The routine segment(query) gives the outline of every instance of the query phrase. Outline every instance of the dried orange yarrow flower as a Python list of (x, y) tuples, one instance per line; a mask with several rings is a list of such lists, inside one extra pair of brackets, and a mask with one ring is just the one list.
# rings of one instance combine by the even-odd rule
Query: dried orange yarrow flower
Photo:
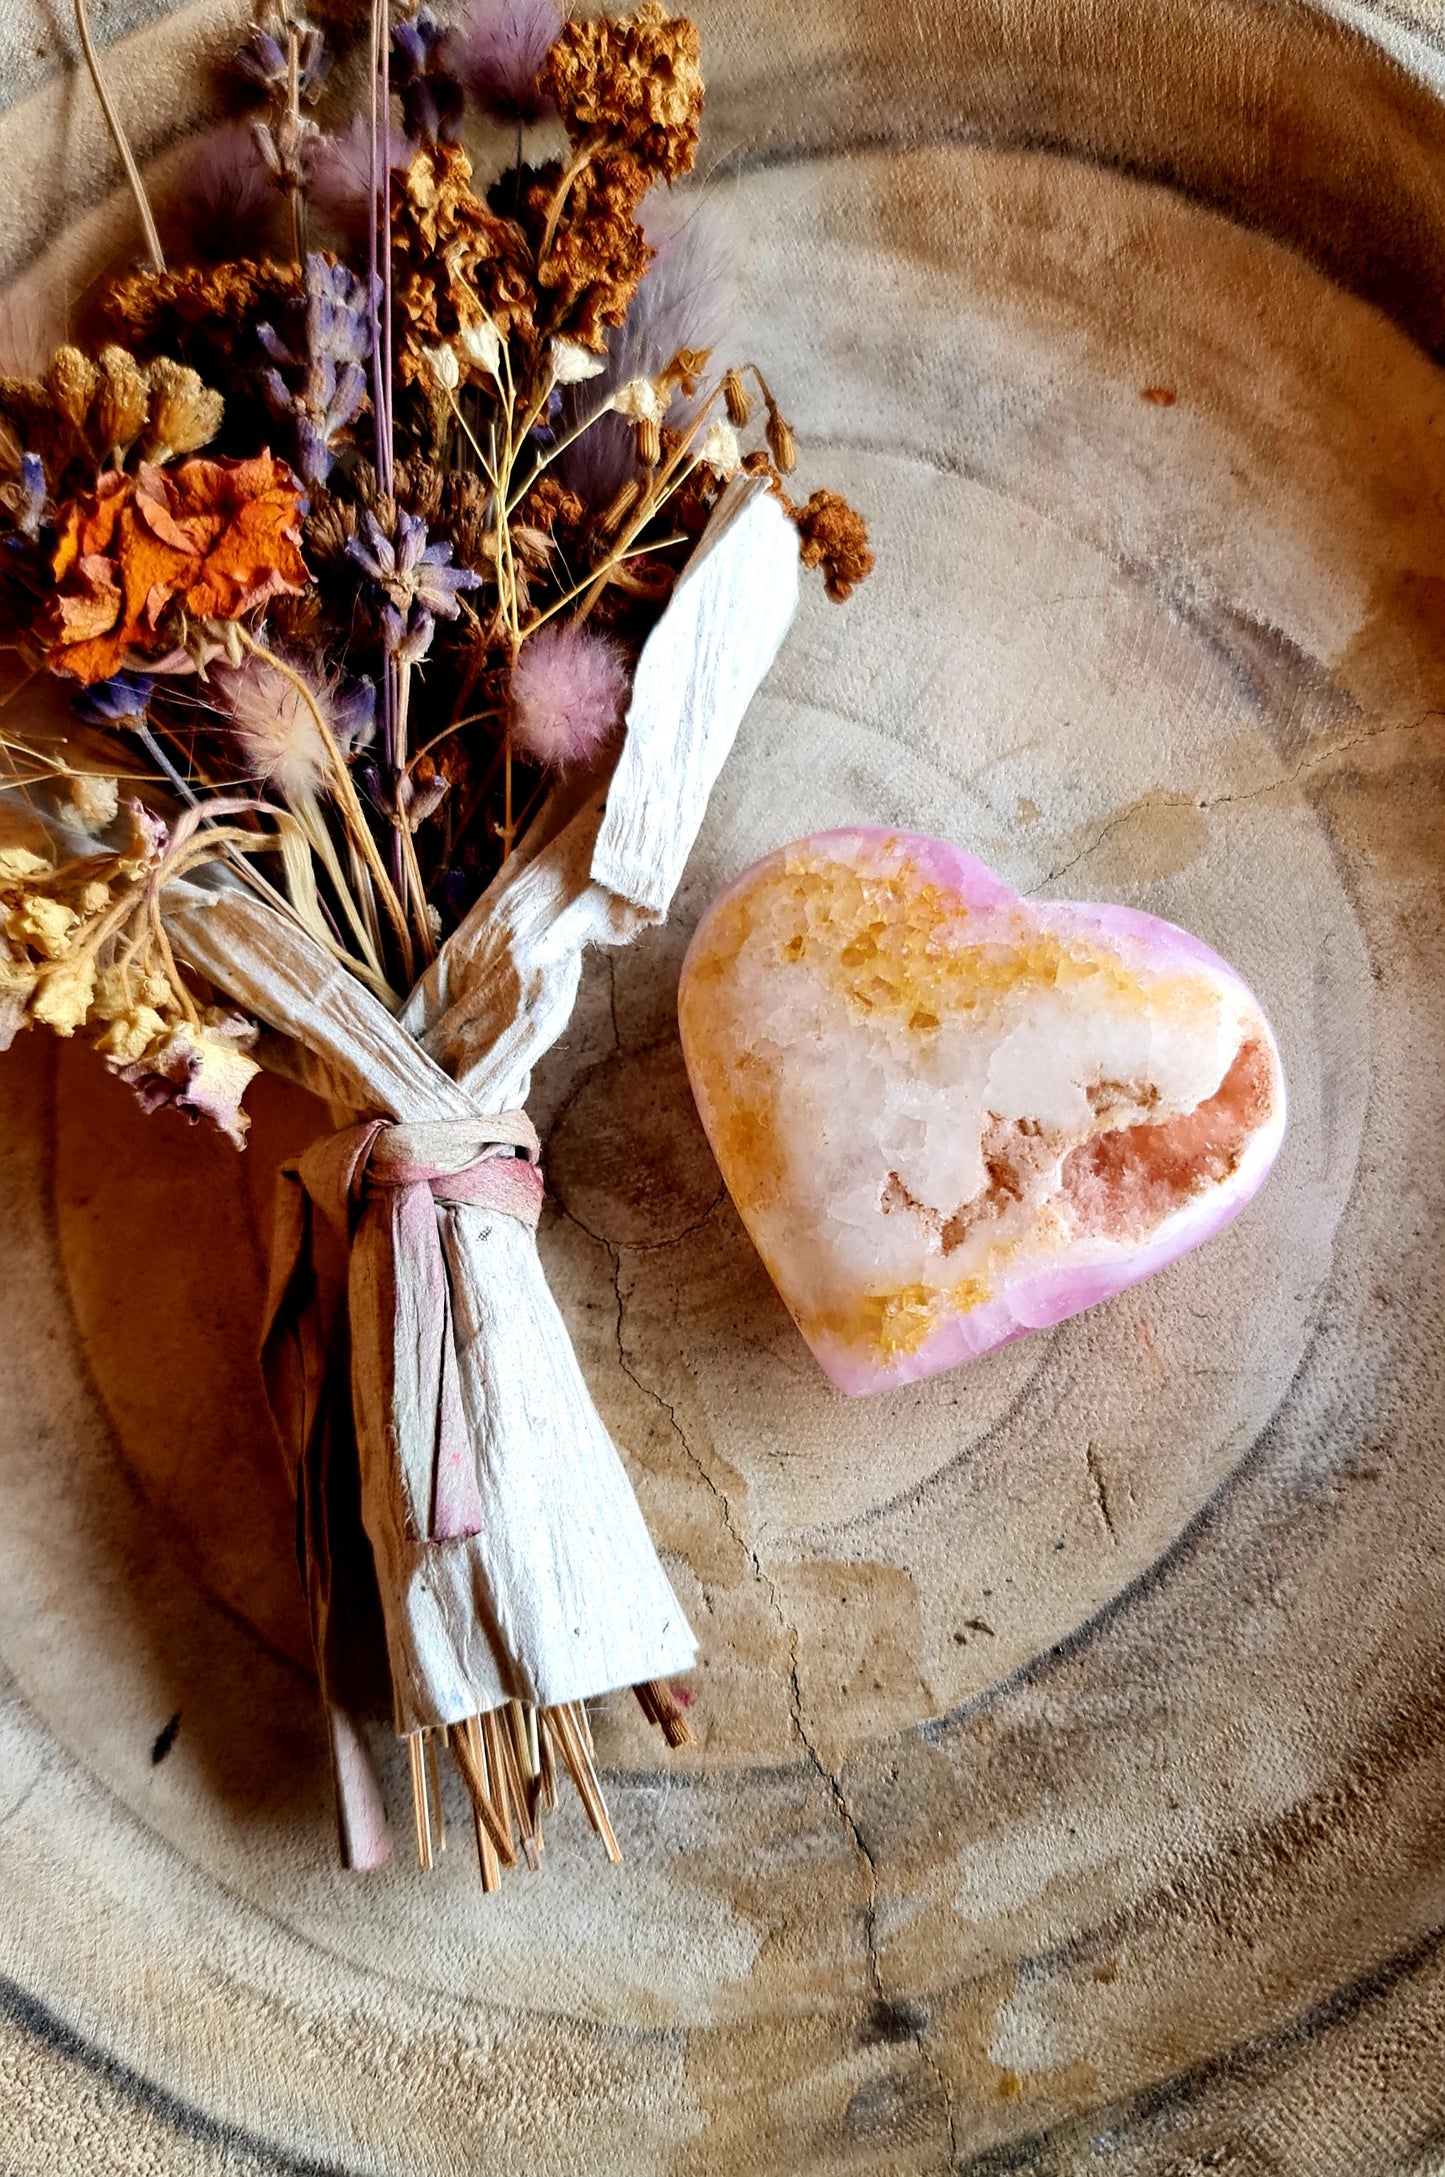
[(394, 294), (401, 335), (398, 362), (403, 382), (432, 379), (436, 370), (426, 351), (442, 347), (457, 356), (459, 377), (483, 381), (489, 374), (487, 358), (497, 334), (531, 326), (535, 300), (525, 239), (516, 224), (493, 213), (471, 189), (471, 160), (458, 144), (441, 142), (419, 149), (410, 166), (391, 175)]
[(226, 353), (240, 335), (274, 314), (301, 291), (301, 269), (297, 265), (243, 259), (213, 267), (192, 267), (170, 272), (138, 271), (111, 283), (105, 303), (106, 317), (128, 346), (153, 355), (158, 349), (184, 346), (189, 335), (203, 336), (207, 346)]
[(645, 0), (632, 16), (567, 23), (549, 54), (543, 78), (573, 142), (605, 154), (629, 150), (653, 177), (672, 182), (690, 171), (696, 154), (704, 92), (698, 26), (684, 17), (670, 18), (659, 0)]
[[(635, 211), (650, 182), (646, 170), (631, 158), (598, 161), (568, 182), (560, 162), (552, 161), (535, 172), (526, 189), (523, 214), (529, 233), (539, 236), (538, 285), (553, 298), (552, 329), (593, 353), (605, 351), (607, 327), (621, 327), (653, 254)], [(556, 225), (549, 247), (540, 248), (548, 219), (565, 185), (567, 189), (567, 216)]]
[(828, 595), (836, 601), (847, 600), (854, 586), (872, 572), (874, 562), (863, 517), (838, 494), (822, 489), (815, 491), (803, 507), (788, 507), (799, 533), (801, 558), (806, 566), (823, 568)]
[(89, 684), (115, 673), (130, 652), (154, 657), (174, 647), (179, 632), (168, 616), (175, 604), (193, 619), (234, 620), (280, 593), (301, 589), (308, 576), (299, 548), (303, 501), (299, 485), (286, 466), (265, 452), (248, 461), (192, 460), (168, 471), (146, 463), (135, 476), (112, 470), (100, 477), (96, 490), (69, 503), (57, 514), (47, 663)]

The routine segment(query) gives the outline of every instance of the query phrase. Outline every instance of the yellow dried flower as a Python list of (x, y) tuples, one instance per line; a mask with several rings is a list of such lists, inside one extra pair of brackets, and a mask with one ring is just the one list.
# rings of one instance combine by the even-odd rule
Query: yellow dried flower
[(225, 407), (220, 394), (206, 387), (196, 372), (165, 357), (152, 362), (148, 374), (149, 412), (144, 452), (159, 464), (206, 446), (219, 430)]
[(30, 1006), (31, 1018), (67, 1037), (84, 1024), (89, 1012), (96, 979), (96, 967), (93, 953), (83, 951), (74, 962), (66, 961), (51, 969), (40, 978)]
[(119, 803), (118, 782), (114, 777), (98, 774), (75, 774), (67, 781), (66, 800), (77, 821), (88, 829), (99, 830), (109, 825), (117, 816)]
[(53, 863), (23, 846), (13, 845), (0, 849), (0, 888), (5, 888), (29, 879), (53, 874)]
[(114, 343), (102, 349), (99, 359), (100, 384), (94, 408), (94, 432), (104, 454), (121, 458), (143, 431), (148, 417), (149, 395), (146, 377), (132, 355)]
[(133, 1064), (167, 1031), (167, 1022), (161, 1014), (146, 1004), (137, 1003), (128, 1010), (120, 1011), (111, 1016), (109, 1026), (96, 1041), (96, 1050), (116, 1064)]
[(77, 348), (64, 345), (54, 353), (46, 378), (46, 387), (57, 409), (78, 432), (83, 434), (91, 405), (100, 382), (100, 375), (94, 363)]
[(20, 901), (6, 916), (5, 933), (12, 942), (24, 946), (50, 960), (60, 960), (69, 949), (72, 934), (81, 919), (74, 909), (60, 901), (38, 892), (23, 894)]
[(731, 424), (722, 418), (716, 418), (704, 436), (698, 449), (698, 460), (725, 481), (736, 474), (741, 464), (741, 451), (736, 434)]

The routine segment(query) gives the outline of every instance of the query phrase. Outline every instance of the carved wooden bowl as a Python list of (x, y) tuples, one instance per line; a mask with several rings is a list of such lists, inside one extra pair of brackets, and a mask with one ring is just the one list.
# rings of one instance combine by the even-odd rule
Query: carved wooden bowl
[[(438, 1872), (339, 1873), (281, 1470), (252, 1365), (274, 1164), (320, 1123), (317, 1107), (263, 1082), (249, 1152), (138, 1111), (85, 1051), (25, 1038), (0, 1065), (0, 1892), (0, 2164), (30, 2170), (667, 2173), (1232, 2172), (1241, 2177), (1422, 2177), (1445, 2166), (1445, 1599), (1442, 1428), (1440, 801), (1445, 640), (1445, 52), (1427, 43), (1425, 5), (1272, 8), (1246, 0), (961, 0), (924, 8), (703, 4), (714, 188), (737, 229), (745, 351), (789, 392), (807, 480), (844, 485), (871, 518), (880, 569), (842, 612), (813, 591), (726, 770), (672, 926), (590, 973), (575, 1025), (537, 1089), (551, 1198), (542, 1247), (586, 1370), (700, 1638), (696, 1755), (665, 1758), (624, 1698), (594, 1719), (625, 1864), (614, 1872), (566, 1807), (542, 1875), (481, 1896), (462, 1832)], [(1127, 901), (1191, 926), (1246, 974), (1280, 1032), (1294, 1119), (1275, 1177), (1243, 1219), (1199, 1254), (1108, 1306), (914, 1389), (849, 1403), (830, 1390), (793, 1331), (723, 1192), (688, 1096), (674, 1024), (677, 968), (691, 925), (718, 884), (784, 838), (865, 821), (954, 838), (1027, 892)], [(0, 265), (20, 299), (79, 291), (124, 221), (86, 84), (58, 68), (48, 15), (7, 0)], [(157, 20), (117, 7), (109, 69), (142, 147), (161, 161), (239, 10), (208, 3)]]

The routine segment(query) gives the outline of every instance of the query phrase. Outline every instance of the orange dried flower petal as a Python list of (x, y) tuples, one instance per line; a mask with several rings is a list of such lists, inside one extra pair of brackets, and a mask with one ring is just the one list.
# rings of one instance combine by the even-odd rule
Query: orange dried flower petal
[(57, 583), (50, 614), (50, 666), (89, 683), (115, 673), (129, 650), (154, 653), (169, 646), (161, 622), (169, 606), (178, 600), (192, 617), (233, 620), (274, 596), (303, 589), (309, 577), (300, 550), (301, 487), (285, 464), (264, 453), (248, 461), (192, 460), (168, 470), (145, 465), (136, 477), (109, 471), (97, 488), (60, 510), (52, 569)]

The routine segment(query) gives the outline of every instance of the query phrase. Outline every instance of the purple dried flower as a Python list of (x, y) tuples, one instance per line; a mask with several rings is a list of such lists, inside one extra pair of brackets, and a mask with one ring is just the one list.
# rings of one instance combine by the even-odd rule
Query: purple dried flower
[[(365, 234), (372, 196), (371, 141), (370, 124), (357, 113), (342, 134), (321, 137), (312, 148), (308, 192), (310, 203), (349, 231)], [(394, 126), (388, 130), (386, 153), (391, 170), (408, 168), (415, 153), (415, 145)]]
[(188, 246), (199, 256), (214, 263), (264, 255), (271, 237), (277, 205), (276, 193), (250, 128), (232, 123), (211, 129), (193, 138), (187, 148), (188, 155), (167, 202), (167, 210), (181, 228)]
[[(714, 349), (729, 331), (733, 305), (730, 253), (722, 225), (706, 201), (686, 210), (673, 203), (647, 202), (641, 214), (645, 234), (655, 253), (639, 286), (623, 326), (609, 336), (606, 368), (601, 376), (568, 389), (564, 397), (565, 428), (572, 429), (600, 406), (607, 394), (634, 379), (656, 376), (683, 349)], [(608, 413), (583, 433), (560, 459), (565, 481), (593, 507), (605, 506), (637, 471), (635, 430), (625, 419)], [(678, 394), (667, 421), (676, 428), (686, 413), (687, 402)]]
[(687, 205), (663, 197), (645, 202), (640, 216), (645, 235), (654, 253), (617, 340), (619, 381), (661, 370), (681, 349), (714, 349), (729, 331), (734, 309), (731, 249), (726, 231), (710, 199)]
[(259, 26), (252, 27), (246, 38), (234, 53), (233, 64), (240, 75), (258, 88), (268, 90), (283, 86), (287, 81), (288, 64), (286, 51), (279, 41)]
[(630, 686), (624, 655), (614, 643), (575, 623), (551, 623), (524, 642), (513, 665), (509, 692), (513, 744), (520, 753), (546, 769), (562, 770), (594, 762), (613, 738), (623, 718)]
[(471, 0), (459, 24), (449, 38), (449, 60), (454, 73), (479, 106), (499, 120), (518, 124), (538, 120), (553, 107), (538, 79), (548, 51), (561, 32), (564, 17), (556, 0)]
[(363, 678), (346, 687), (338, 686), (331, 692), (330, 720), (337, 743), (348, 752), (368, 746), (374, 737), (376, 724), (377, 692), (374, 683)]
[[(284, 92), (289, 86), (289, 57), (286, 43), (259, 24), (254, 25), (232, 59), (238, 74), (258, 89), (269, 94)], [(320, 30), (306, 25), (299, 38), (298, 63), (299, 96), (307, 103), (315, 102), (331, 62)]]
[(403, 121), (408, 134), (427, 144), (456, 138), (463, 105), (462, 87), (450, 69), (445, 35), (429, 12), (423, 11), (411, 20), (398, 24), (392, 32), (392, 86), (400, 92)]
[(299, 474), (309, 487), (324, 482), (331, 472), (337, 440), (361, 411), (367, 392), (365, 364), (372, 347), (372, 314), (379, 300), (379, 284), (369, 296), (368, 285), (342, 265), (312, 251), (305, 259), (300, 333), (289, 345), (269, 323), (257, 327), (257, 338), (274, 367), (261, 373), (261, 390), (274, 417), (291, 423), (296, 433)]
[(450, 565), (452, 546), (447, 540), (428, 544), (424, 522), (404, 508), (397, 511), (395, 534), (389, 538), (369, 509), (362, 517), (362, 535), (350, 539), (346, 552), (367, 576), (373, 592), (384, 649), (398, 665), (418, 664), (430, 648), (436, 618), (454, 618), (459, 610), (461, 593), (480, 585), (481, 577), (471, 570)]
[(38, 454), (27, 452), (20, 456), (18, 483), (14, 488), (14, 516), (16, 529), (31, 542), (38, 540), (48, 501), (48, 488), (42, 460)]
[(119, 727), (136, 727), (144, 723), (154, 688), (154, 681), (146, 675), (123, 672), (108, 679), (90, 685), (72, 699), (72, 710), (76, 717), (87, 724), (103, 728)]

